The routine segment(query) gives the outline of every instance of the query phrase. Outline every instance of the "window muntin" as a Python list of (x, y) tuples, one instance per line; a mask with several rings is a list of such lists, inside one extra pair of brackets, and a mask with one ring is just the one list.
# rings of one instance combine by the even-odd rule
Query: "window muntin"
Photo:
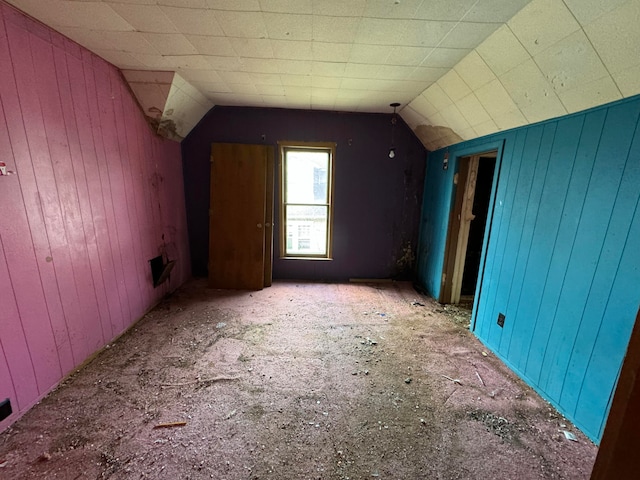
[(282, 143), (280, 145), (281, 173), (280, 177), (281, 195), (281, 257), (314, 258), (327, 259), (331, 258), (331, 244), (333, 168), (335, 144), (320, 143)]

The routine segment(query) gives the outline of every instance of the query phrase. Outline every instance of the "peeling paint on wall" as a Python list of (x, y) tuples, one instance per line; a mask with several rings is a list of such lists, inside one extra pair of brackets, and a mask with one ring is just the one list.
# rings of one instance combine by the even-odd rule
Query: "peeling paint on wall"
[(401, 249), (400, 256), (396, 262), (396, 268), (397, 270), (396, 277), (401, 278), (412, 278), (413, 267), (415, 260), (415, 255), (410, 242), (407, 242), (405, 246)]
[(178, 129), (175, 122), (173, 120), (164, 118), (159, 119), (150, 117), (147, 117), (147, 119), (154, 131), (159, 135), (165, 138), (172, 140), (180, 141), (184, 138), (178, 133)]

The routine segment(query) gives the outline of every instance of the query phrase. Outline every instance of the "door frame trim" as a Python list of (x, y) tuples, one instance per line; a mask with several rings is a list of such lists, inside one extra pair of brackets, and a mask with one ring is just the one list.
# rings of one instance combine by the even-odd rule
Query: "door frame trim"
[[(495, 163), (493, 179), (481, 254), (478, 276), (474, 298), (470, 330), (475, 331), (477, 321), (478, 309), (481, 298), (488, 246), (491, 238), (496, 205), (496, 198), (500, 181), (500, 177), (504, 151), (505, 139), (500, 139), (490, 142), (477, 144), (454, 152), (453, 158), (450, 162), (450, 168), (458, 170), (459, 164), (463, 158), (482, 155), (495, 152)], [(451, 196), (450, 203), (450, 212), (449, 221), (447, 228), (449, 229), (454, 212), (457, 188), (454, 186)], [(444, 257), (442, 275), (446, 275), (447, 271), (447, 263), (449, 261), (449, 233), (447, 233), (447, 241)], [(441, 284), (440, 295), (438, 301), (443, 303), (445, 290), (444, 285)]]

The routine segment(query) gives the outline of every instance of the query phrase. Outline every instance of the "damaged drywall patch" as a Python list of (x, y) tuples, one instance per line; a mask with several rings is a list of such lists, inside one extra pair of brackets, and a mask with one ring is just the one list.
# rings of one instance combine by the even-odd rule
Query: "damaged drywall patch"
[(449, 127), (441, 126), (428, 125), (420, 124), (414, 130), (414, 132), (419, 139), (428, 150), (432, 151), (463, 141), (462, 137)]
[(159, 135), (168, 139), (173, 140), (180, 141), (184, 138), (178, 133), (178, 128), (175, 121), (170, 119), (164, 118), (160, 118), (146, 117), (151, 126), (154, 131)]
[(209, 110), (213, 107), (213, 103), (202, 95), (197, 89), (175, 72), (158, 71), (121, 70), (139, 104), (149, 124), (156, 134), (171, 140), (181, 141)]
[(145, 116), (150, 117), (155, 119), (159, 119), (162, 115), (162, 110), (157, 107), (153, 106), (147, 109), (148, 113), (150, 114)]
[[(179, 129), (174, 120), (165, 117), (163, 113), (167, 113), (154, 106), (147, 109), (148, 115), (145, 111), (145, 117), (152, 130), (157, 134), (165, 138), (178, 141), (182, 141), (183, 136), (179, 134)], [(171, 108), (171, 113), (174, 111)]]

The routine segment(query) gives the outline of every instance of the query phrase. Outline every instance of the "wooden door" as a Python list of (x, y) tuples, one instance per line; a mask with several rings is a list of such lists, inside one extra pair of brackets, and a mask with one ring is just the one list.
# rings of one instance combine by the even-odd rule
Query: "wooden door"
[(459, 249), (460, 232), (464, 230), (463, 209), (463, 204), (465, 200), (465, 186), (468, 180), (470, 158), (466, 157), (459, 160), (459, 168), (454, 177), (454, 201), (453, 206), (450, 212), (445, 256), (444, 269), (442, 277), (442, 286), (439, 301), (442, 303), (456, 303), (454, 300), (455, 295), (454, 290), (454, 271), (459, 270), (459, 265), (456, 265), (458, 259), (456, 254)]
[(268, 168), (273, 166), (273, 150), (270, 146), (214, 143), (211, 154), (210, 219), (209, 226), (209, 286), (215, 288), (238, 289), (260, 289), (271, 284), (271, 265), (272, 223), (269, 212), (273, 212), (273, 185), (268, 187), (268, 178), (273, 179), (273, 173), (269, 174)]
[(458, 237), (456, 242), (455, 259), (452, 275), (452, 288), (451, 303), (459, 303), (460, 301), (462, 279), (466, 256), (469, 232), (471, 223), (475, 218), (473, 208), (477, 177), (479, 160), (479, 156), (472, 156), (466, 164), (466, 169), (465, 182), (463, 186), (461, 207), (458, 219), (459, 223)]
[(274, 151), (272, 147), (267, 147), (267, 171), (266, 178), (267, 182), (266, 187), (266, 205), (265, 228), (264, 236), (265, 250), (264, 283), (264, 287), (268, 287), (272, 285), (273, 249), (274, 215), (274, 196), (275, 174)]

